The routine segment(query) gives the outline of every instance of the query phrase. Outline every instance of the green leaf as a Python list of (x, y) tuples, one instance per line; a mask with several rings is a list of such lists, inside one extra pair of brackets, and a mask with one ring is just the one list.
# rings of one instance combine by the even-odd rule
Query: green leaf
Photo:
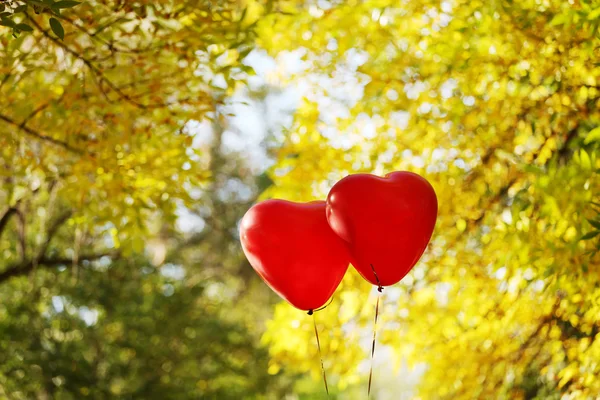
[(46, 8), (48, 8), (48, 4), (45, 3), (41, 1), (35, 0), (28, 0), (28, 3), (31, 4), (36, 5), (45, 9)]
[(54, 18), (50, 18), (49, 22), (52, 30), (60, 39), (64, 39), (64, 30), (61, 24), (58, 20)]
[(239, 22), (243, 21), (247, 13), (248, 9), (248, 7), (245, 7), (239, 19)]
[(588, 219), (588, 221), (594, 228), (599, 229), (600, 229), (600, 221), (592, 220), (593, 219)]
[(600, 231), (592, 231), (590, 232), (589, 232), (580, 239), (581, 240), (589, 240), (593, 238), (594, 238), (600, 234)]
[(264, 191), (268, 188), (272, 186), (274, 182), (266, 172), (257, 177), (256, 180), (257, 186), (260, 191)]
[(16, 25), (15, 22), (10, 19), (6, 18), (2, 18), (0, 21), (0, 25), (9, 27), (13, 27)]
[(243, 50), (239, 51), (239, 55), (240, 59), (244, 59), (253, 49), (252, 47), (249, 47)]
[(53, 3), (51, 7), (60, 9), (71, 8), (79, 4), (81, 4), (81, 2), (75, 1), (65, 0), (63, 1), (59, 1), (55, 3)]
[(32, 32), (33, 30), (34, 29), (30, 26), (24, 23), (20, 23), (16, 25), (15, 28), (20, 30), (21, 31)]
[(14, 11), (14, 13), (21, 13), (26, 11), (27, 9), (27, 5), (25, 4), (23, 5), (21, 5), (17, 7)]
[(600, 127), (597, 127), (588, 132), (584, 141), (584, 144), (588, 144), (592, 142), (600, 140)]
[(596, 8), (596, 9), (590, 12), (587, 16), (588, 20), (590, 20), (590, 21), (598, 19), (599, 16), (600, 18), (600, 8)]
[(551, 26), (556, 26), (561, 25), (566, 23), (567, 19), (567, 15), (565, 14), (558, 14), (554, 16), (550, 23)]
[(140, 237), (139, 236), (135, 236), (132, 240), (132, 248), (135, 252), (140, 253), (142, 253), (143, 252), (145, 248), (145, 244), (144, 240)]

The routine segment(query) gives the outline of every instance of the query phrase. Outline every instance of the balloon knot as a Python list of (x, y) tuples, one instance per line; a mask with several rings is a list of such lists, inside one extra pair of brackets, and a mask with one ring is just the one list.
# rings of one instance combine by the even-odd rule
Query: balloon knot
[(307, 314), (309, 315), (313, 315), (313, 310), (311, 310), (313, 309), (309, 310)]
[(380, 292), (382, 292), (384, 288), (382, 286), (378, 286), (378, 290), (377, 288), (378, 292), (382, 293)]

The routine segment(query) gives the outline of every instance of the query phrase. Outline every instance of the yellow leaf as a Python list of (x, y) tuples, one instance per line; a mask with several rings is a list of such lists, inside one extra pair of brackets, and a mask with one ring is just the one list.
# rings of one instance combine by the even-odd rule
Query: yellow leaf
[(600, 127), (597, 127), (588, 132), (585, 138), (584, 143), (584, 144), (588, 144), (600, 140)]
[(592, 168), (592, 165), (590, 157), (588, 153), (583, 149), (581, 149), (580, 152), (580, 157), (581, 165), (584, 169), (589, 170)]

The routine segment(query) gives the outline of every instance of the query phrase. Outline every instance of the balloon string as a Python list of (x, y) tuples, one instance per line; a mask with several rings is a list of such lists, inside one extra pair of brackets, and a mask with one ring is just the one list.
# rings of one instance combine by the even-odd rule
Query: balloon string
[(313, 315), (314, 312), (320, 311), (326, 308), (331, 304), (333, 300), (333, 296), (332, 296), (328, 303), (325, 305), (317, 309), (314, 309), (308, 310), (307, 314), (309, 315)]
[(319, 337), (316, 322), (316, 317), (313, 313), (313, 321), (315, 334), (317, 343), (321, 366), (323, 377), (325, 387), (328, 398), (329, 398), (329, 393), (328, 386), (324, 364), (321, 349)]
[(383, 290), (383, 286), (381, 284), (377, 274), (373, 265), (374, 264), (370, 264), (371, 267), (375, 277), (378, 287), (379, 288), (377, 290), (381, 293)]
[(371, 360), (371, 364), (369, 376), (368, 387), (368, 397), (370, 398), (372, 379), (373, 370), (374, 358), (376, 339), (376, 330), (378, 318), (379, 308), (379, 303), (381, 294), (381, 290), (377, 297), (377, 301), (376, 305), (374, 322), (373, 335), (372, 343)]

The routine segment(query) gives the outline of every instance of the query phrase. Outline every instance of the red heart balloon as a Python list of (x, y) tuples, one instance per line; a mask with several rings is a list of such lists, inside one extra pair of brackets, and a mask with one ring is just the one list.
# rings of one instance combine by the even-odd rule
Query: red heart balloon
[(351, 263), (365, 279), (373, 284), (385, 286), (392, 285), (400, 281), (415, 265), (423, 253), (431, 237), (437, 217), (437, 200), (434, 190), (427, 180), (416, 174), (408, 172), (392, 172), (384, 178), (368, 174), (357, 174), (348, 176), (335, 184), (328, 195), (326, 209), (327, 219), (333, 231), (347, 243), (351, 254)]
[(329, 227), (325, 214), (325, 201), (319, 201), (304, 203), (296, 203), (283, 200), (267, 200), (252, 207), (242, 218), (240, 234), (243, 250), (251, 265), (271, 289), (298, 309), (305, 310), (314, 310), (324, 305), (339, 285), (349, 265), (349, 253), (344, 243)]

